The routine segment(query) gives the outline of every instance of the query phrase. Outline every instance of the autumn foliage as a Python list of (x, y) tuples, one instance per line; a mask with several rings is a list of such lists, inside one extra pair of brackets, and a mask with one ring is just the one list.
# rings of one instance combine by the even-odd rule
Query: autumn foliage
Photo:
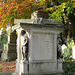
[(9, 0), (5, 2), (2, 2), (2, 0), (0, 0), (0, 28), (3, 28), (1, 27), (6, 28), (7, 25), (10, 24), (8, 25), (13, 25), (14, 17), (15, 19), (19, 19), (23, 18), (21, 19), (30, 18), (31, 13), (36, 10), (38, 10), (36, 9), (40, 6), (38, 5), (43, 5), (44, 0), (41, 0), (42, 2), (34, 0), (23, 0), (20, 2), (17, 1), (19, 0), (10, 0), (12, 1)]
[(6, 73), (7, 71), (9, 74), (9, 70), (15, 70), (16, 66), (15, 62), (8, 62), (0, 60), (0, 71), (0, 75), (2, 75), (1, 72), (5, 71), (6, 69)]

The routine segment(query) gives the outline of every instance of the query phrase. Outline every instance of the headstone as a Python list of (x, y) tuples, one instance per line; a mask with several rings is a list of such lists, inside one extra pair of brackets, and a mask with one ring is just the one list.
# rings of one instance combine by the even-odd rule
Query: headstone
[(17, 52), (16, 48), (16, 44), (17, 36), (16, 31), (14, 31), (9, 34), (11, 35), (8, 35), (8, 43), (4, 45), (4, 49), (2, 53), (1, 58), (3, 60), (9, 59), (13, 60), (17, 58), (17, 54), (16, 50)]
[[(63, 31), (63, 26), (62, 22), (55, 20), (43, 18), (43, 16), (38, 17), (40, 16), (36, 15), (40, 13), (38, 11), (37, 14), (34, 16), (34, 13), (37, 13), (35, 12), (32, 14), (33, 16), (31, 19), (20, 19), (14, 20), (14, 23), (17, 25), (13, 26), (13, 30), (16, 30), (17, 34), (18, 32), (17, 41), (17, 56), (16, 65), (16, 69), (14, 73), (11, 75), (26, 75), (24, 74), (36, 75), (40, 74), (40, 75), (44, 74), (48, 75), (46, 74), (61, 73), (62, 71), (62, 61), (61, 59), (57, 59), (57, 37), (59, 33)], [(28, 56), (28, 59), (26, 59), (26, 56), (24, 58), (25, 58), (24, 60), (23, 58), (23, 48), (26, 51), (25, 54), (26, 55)], [(23, 35), (21, 35), (22, 30), (23, 31), (25, 31), (27, 32)], [(27, 34), (28, 42), (26, 42), (26, 38), (25, 34), (26, 36)], [(27, 50), (27, 46), (28, 48), (28, 52)], [(25, 44), (29, 43), (28, 44), (28, 45)], [(45, 13), (44, 15), (46, 15)]]

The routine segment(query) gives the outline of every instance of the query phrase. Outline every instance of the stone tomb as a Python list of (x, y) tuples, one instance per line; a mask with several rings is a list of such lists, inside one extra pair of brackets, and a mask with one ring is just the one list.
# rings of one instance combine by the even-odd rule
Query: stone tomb
[[(57, 37), (59, 33), (63, 30), (63, 25), (60, 21), (49, 19), (44, 19), (44, 18), (39, 16), (39, 17), (28, 19), (16, 19), (14, 20), (16, 25), (13, 28), (13, 30), (16, 30), (18, 34), (17, 43), (17, 56), (16, 65), (16, 69), (14, 73), (11, 75), (25, 75), (28, 74), (26, 75), (30, 74), (32, 75), (45, 74), (61, 73), (62, 73), (62, 61), (61, 59), (57, 59)], [(22, 32), (23, 30), (27, 35), (28, 40), (29, 38), (28, 43), (28, 59), (25, 58), (27, 57), (23, 57), (23, 52), (22, 54), (23, 47), (23, 43), (24, 39), (22, 39), (21, 31)], [(36, 17), (38, 12), (39, 13), (38, 11), (33, 13), (34, 14), (36, 13)], [(26, 46), (25, 50), (27, 48)], [(24, 37), (25, 39), (25, 36)], [(23, 59), (24, 58), (26, 59)]]

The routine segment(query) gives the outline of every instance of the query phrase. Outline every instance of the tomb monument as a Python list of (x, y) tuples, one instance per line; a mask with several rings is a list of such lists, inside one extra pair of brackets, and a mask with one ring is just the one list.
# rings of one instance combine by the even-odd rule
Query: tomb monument
[(14, 73), (11, 75), (36, 75), (40, 74), (41, 75), (46, 74), (46, 75), (48, 74), (61, 73), (63, 72), (62, 67), (62, 61), (61, 59), (57, 59), (57, 38), (59, 33), (63, 31), (63, 27), (64, 27), (63, 23), (54, 19), (48, 19), (47, 20), (46, 15), (48, 18), (47, 13), (43, 13), (45, 14), (43, 16), (40, 11), (36, 11), (31, 15), (31, 19), (16, 19), (15, 18), (14, 23), (17, 25), (13, 26), (13, 30), (17, 30), (16, 31), (18, 35), (17, 36), (17, 56), (16, 65), (16, 69)]

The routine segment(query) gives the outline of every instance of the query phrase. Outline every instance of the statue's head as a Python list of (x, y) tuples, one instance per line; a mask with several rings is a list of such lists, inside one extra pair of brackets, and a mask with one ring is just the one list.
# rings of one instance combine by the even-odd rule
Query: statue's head
[(26, 35), (26, 31), (24, 30), (22, 30), (21, 33), (22, 37), (25, 33)]

